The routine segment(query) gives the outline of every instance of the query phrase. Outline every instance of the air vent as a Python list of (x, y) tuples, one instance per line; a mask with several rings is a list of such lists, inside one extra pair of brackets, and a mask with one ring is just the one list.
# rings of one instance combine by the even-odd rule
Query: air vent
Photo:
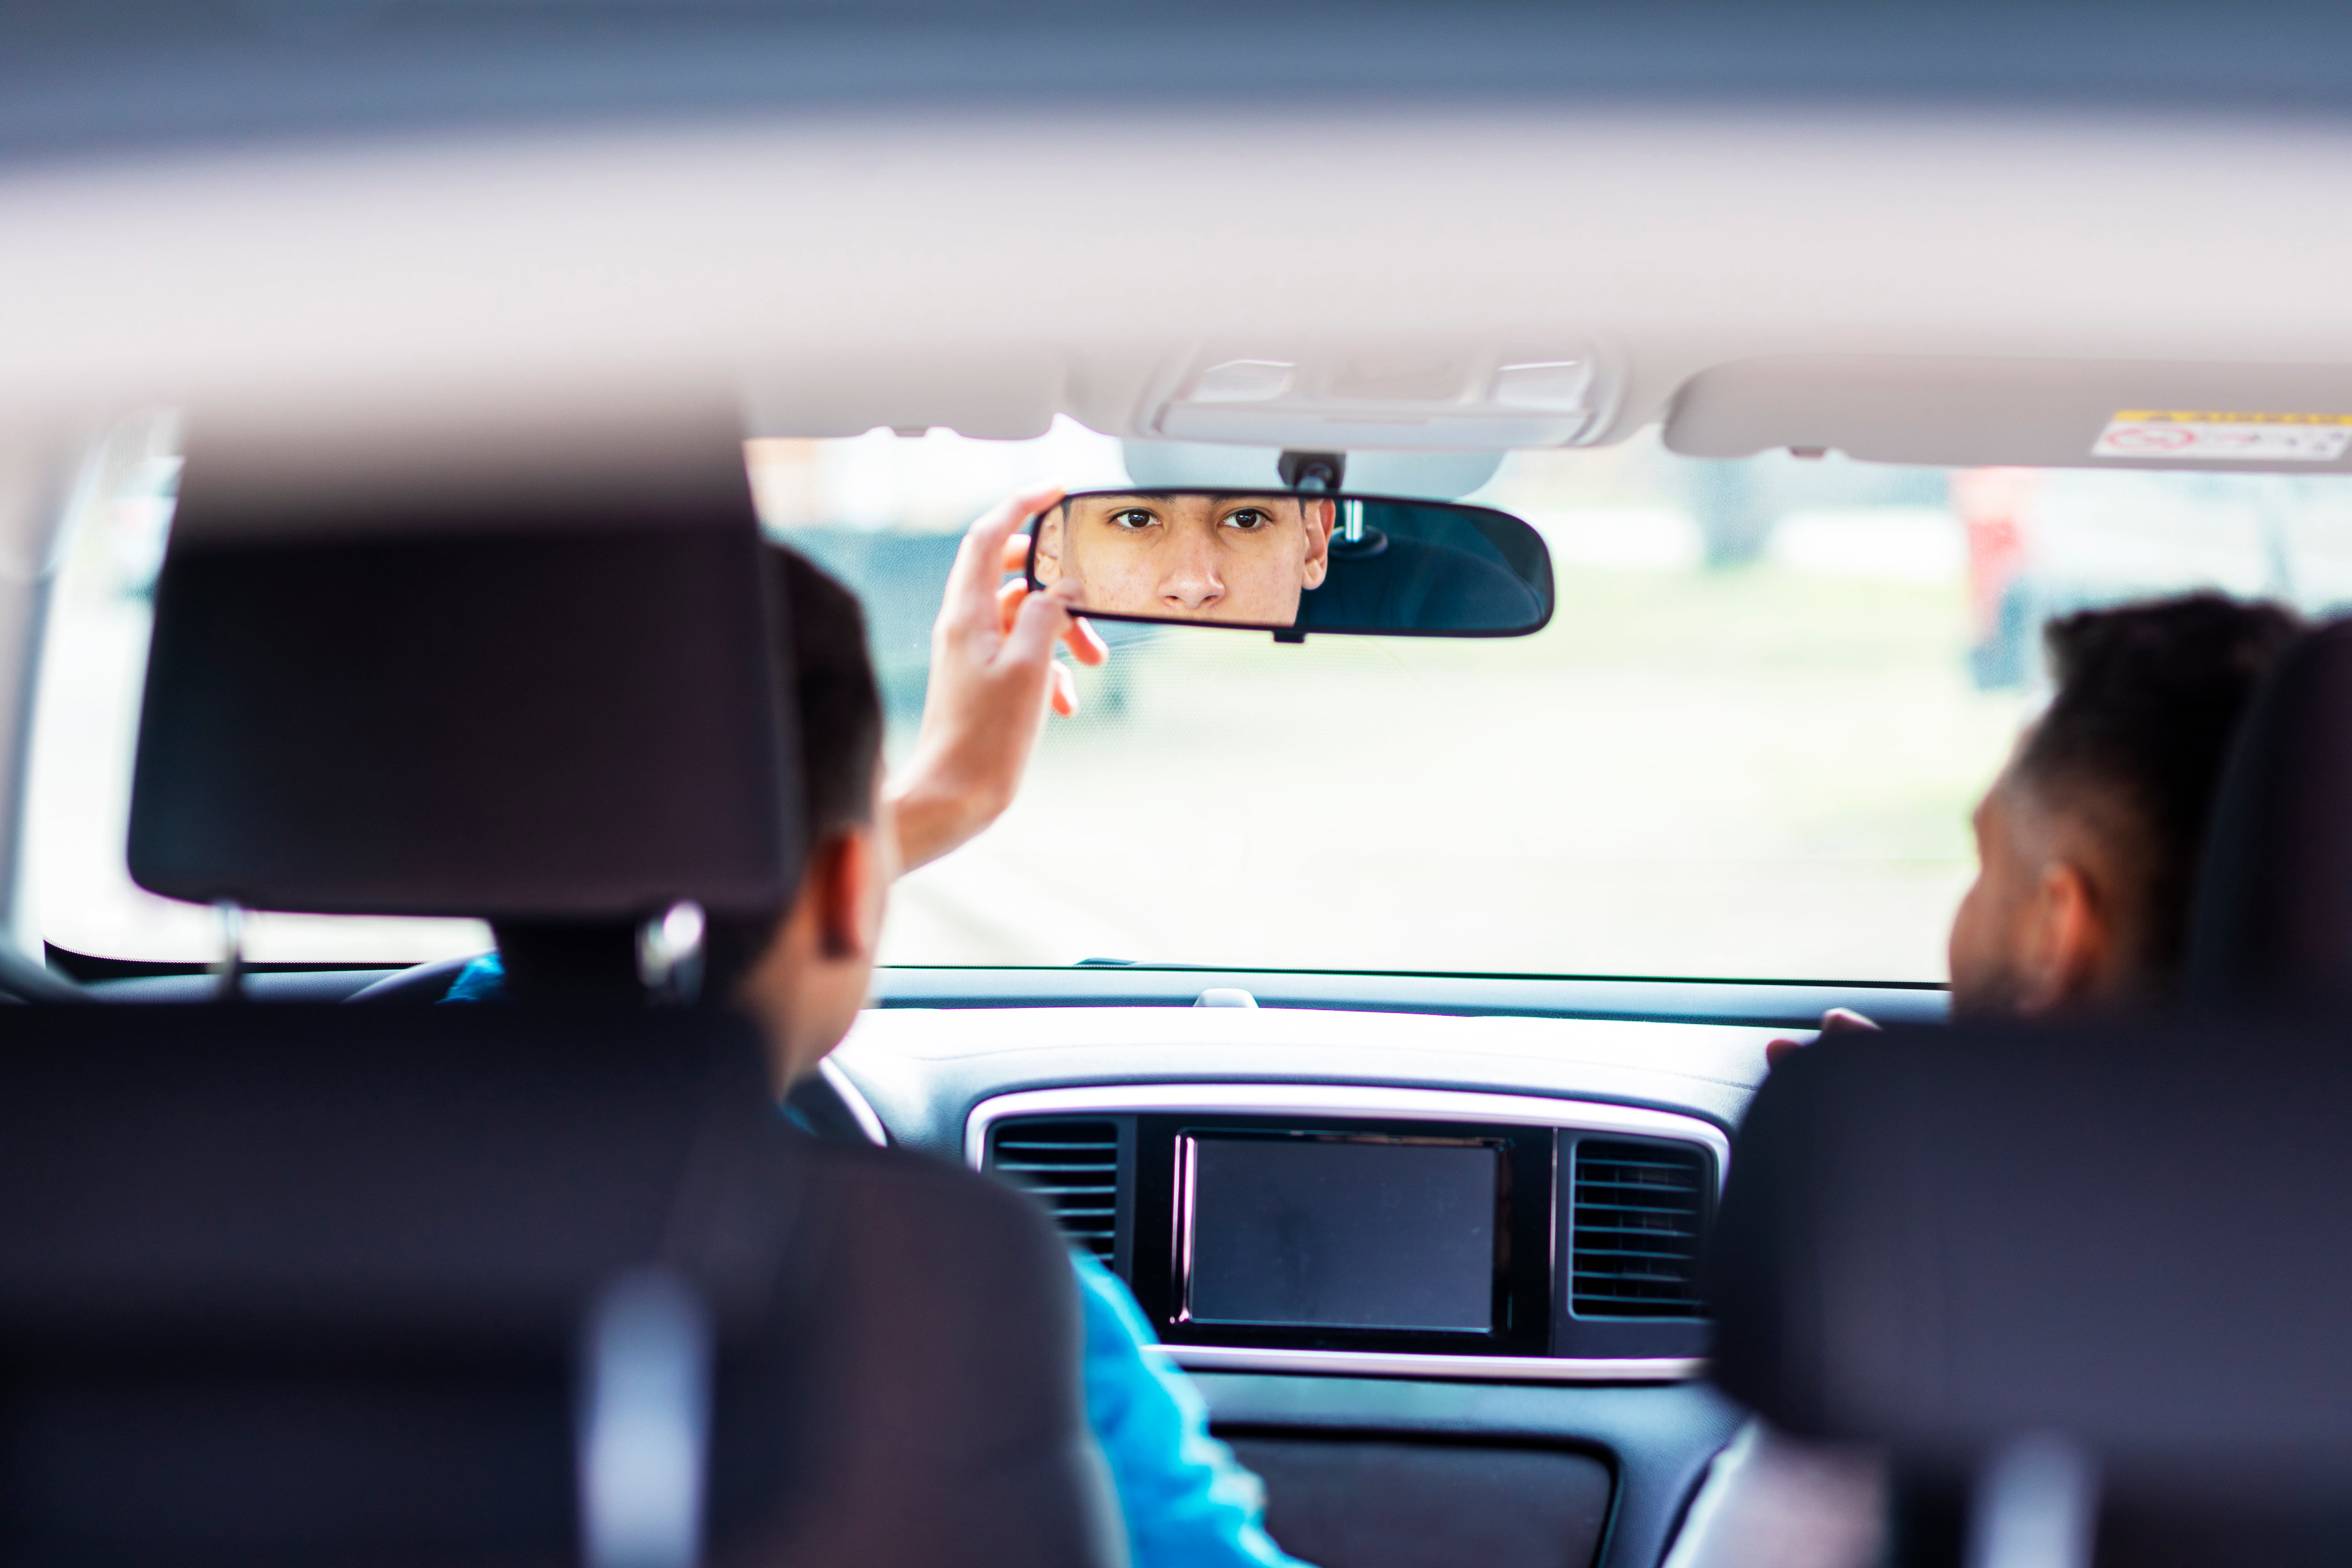
[(1118, 1201), (1118, 1124), (1106, 1121), (1019, 1120), (999, 1124), (990, 1143), (989, 1169), (1033, 1193), (1053, 1212), (1066, 1236), (1108, 1264), (1114, 1255)]
[(1701, 1315), (1697, 1286), (1697, 1266), (1707, 1193), (1708, 1163), (1700, 1151), (1683, 1145), (1587, 1139), (1578, 1142), (1574, 1154), (1570, 1310), (1578, 1317), (1628, 1319), (1690, 1318)]

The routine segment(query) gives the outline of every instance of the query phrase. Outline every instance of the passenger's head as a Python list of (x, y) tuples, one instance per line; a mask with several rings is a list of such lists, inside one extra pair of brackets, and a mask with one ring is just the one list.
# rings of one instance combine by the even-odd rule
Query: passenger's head
[(1974, 815), (1980, 872), (1958, 911), (1948, 942), (1953, 1008), (1963, 1016), (2029, 1016), (2083, 1007), (2162, 1005), (2174, 994), (2182, 964), (2193, 883), (2225, 757), (2258, 681), (2299, 627), (2291, 611), (2208, 593), (2074, 615), (2050, 624), (2045, 635), (2057, 689), (2045, 711), (2025, 732)]
[(1036, 574), (1043, 584), (1076, 580), (1079, 606), (1099, 612), (1289, 627), (1297, 618), (1302, 593), (1325, 580), (1335, 503), (1286, 494), (1136, 493), (1078, 495), (1046, 515), (1038, 525)]
[(808, 1072), (847, 1033), (867, 992), (890, 882), (897, 873), (896, 843), (881, 793), (883, 716), (859, 603), (852, 593), (796, 552), (770, 543), (762, 552), (772, 597), (783, 608), (801, 735), (802, 790), (807, 827), (803, 876), (797, 897), (779, 919), (712, 921), (707, 956), (709, 984), (759, 1019), (768, 1038), (781, 1087)]

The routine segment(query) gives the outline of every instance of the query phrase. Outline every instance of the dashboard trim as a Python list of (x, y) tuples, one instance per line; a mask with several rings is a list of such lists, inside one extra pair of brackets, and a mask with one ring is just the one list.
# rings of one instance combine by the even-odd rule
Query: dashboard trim
[(846, 1072), (827, 1056), (820, 1060), (817, 1069), (819, 1075), (834, 1091), (867, 1141), (877, 1146), (888, 1146), (890, 1139), (885, 1124), (863, 1092)]
[(1248, 1112), (1326, 1117), (1374, 1116), (1419, 1121), (1486, 1121), (1680, 1140), (1701, 1143), (1713, 1152), (1719, 1186), (1729, 1164), (1730, 1139), (1718, 1126), (1697, 1116), (1598, 1101), (1496, 1092), (1352, 1085), (1208, 1082), (1119, 1084), (1009, 1091), (975, 1103), (967, 1118), (963, 1153), (970, 1167), (982, 1169), (989, 1131), (995, 1122), (1011, 1117), (1084, 1112)]
[[(967, 1116), (964, 1149), (967, 1164), (982, 1170), (991, 1128), (1009, 1118), (1074, 1113), (1239, 1112), (1503, 1123), (1670, 1139), (1699, 1143), (1711, 1151), (1720, 1187), (1729, 1163), (1730, 1140), (1719, 1127), (1696, 1116), (1612, 1103), (1519, 1094), (1373, 1086), (1236, 1082), (1170, 1083), (1164, 1082), (1013, 1090), (977, 1102)], [(1489, 1382), (1676, 1383), (1701, 1376), (1706, 1363), (1694, 1357), (1543, 1357), (1184, 1345), (1150, 1347), (1177, 1364), (1194, 1371), (1405, 1377)]]
[(1225, 1373), (1277, 1373), (1497, 1382), (1535, 1381), (1570, 1383), (1677, 1383), (1699, 1377), (1706, 1363), (1700, 1358), (1600, 1358), (1457, 1355), (1344, 1351), (1288, 1350), (1221, 1346), (1154, 1344), (1146, 1348), (1191, 1371)]

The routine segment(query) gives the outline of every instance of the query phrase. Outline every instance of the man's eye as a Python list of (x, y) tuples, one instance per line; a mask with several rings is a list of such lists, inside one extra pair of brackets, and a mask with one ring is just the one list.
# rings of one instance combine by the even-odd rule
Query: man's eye
[(1254, 531), (1266, 526), (1271, 521), (1270, 515), (1259, 509), (1240, 509), (1227, 516), (1226, 525), (1245, 531)]
[(1139, 509), (1129, 509), (1110, 514), (1108, 521), (1116, 528), (1133, 530), (1147, 528), (1156, 521), (1155, 516), (1147, 510)]

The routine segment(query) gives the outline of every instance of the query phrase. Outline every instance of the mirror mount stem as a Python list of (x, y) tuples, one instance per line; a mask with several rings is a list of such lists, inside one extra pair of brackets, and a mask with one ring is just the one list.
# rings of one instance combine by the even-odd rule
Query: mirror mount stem
[(1345, 453), (1284, 450), (1279, 456), (1277, 472), (1284, 484), (1297, 492), (1329, 494), (1339, 491), (1343, 482), (1346, 461)]

